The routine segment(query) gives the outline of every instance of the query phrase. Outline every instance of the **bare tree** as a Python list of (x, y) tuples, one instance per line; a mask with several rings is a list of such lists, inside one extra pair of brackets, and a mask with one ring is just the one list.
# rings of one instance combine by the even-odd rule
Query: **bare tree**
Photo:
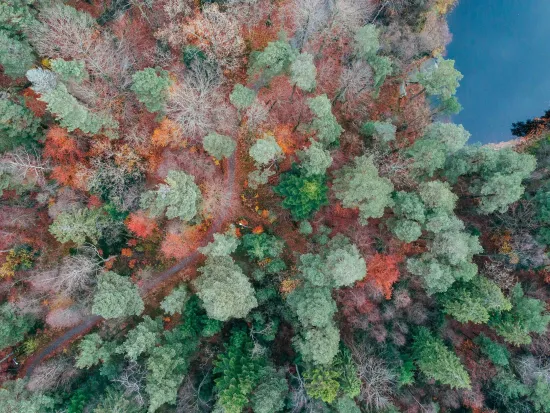
[(50, 170), (47, 162), (41, 160), (39, 153), (30, 153), (28, 150), (20, 148), (6, 154), (0, 158), (0, 172), (7, 172), (13, 176), (18, 182), (30, 182), (42, 186), (45, 184), (45, 180), (44, 173)]
[(344, 68), (340, 77), (340, 88), (336, 95), (336, 99), (347, 100), (356, 98), (363, 92), (371, 90), (373, 86), (373, 73), (370, 65), (362, 60), (356, 60), (348, 67)]
[(113, 379), (113, 382), (120, 384), (124, 390), (126, 396), (132, 396), (138, 405), (143, 406), (146, 401), (144, 393), (145, 381), (147, 373), (144, 367), (136, 361), (129, 361), (117, 378)]
[(35, 368), (28, 382), (27, 387), (29, 390), (39, 392), (49, 390), (55, 390), (61, 388), (66, 388), (70, 382), (72, 378), (78, 374), (78, 370), (74, 368), (71, 362), (65, 357), (59, 357), (48, 360)]

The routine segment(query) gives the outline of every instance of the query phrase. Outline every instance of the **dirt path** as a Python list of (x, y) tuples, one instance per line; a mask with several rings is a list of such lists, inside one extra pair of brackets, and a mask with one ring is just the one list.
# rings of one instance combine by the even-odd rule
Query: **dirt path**
[[(87, 318), (79, 324), (55, 339), (38, 353), (29, 358), (21, 370), (20, 376), (30, 376), (38, 365), (45, 359), (61, 349), (77, 337), (86, 333), (103, 320), (102, 317), (94, 315)], [(140, 290), (142, 296), (146, 295), (172, 276), (191, 264), (200, 257), (200, 253), (195, 251), (172, 267), (152, 277), (150, 281), (142, 286)], [(225, 180), (227, 185), (226, 191), (228, 201), (234, 196), (235, 184), (235, 155), (227, 161), (227, 167)], [(214, 233), (219, 231), (227, 218), (228, 210), (224, 210), (216, 219), (212, 224), (203, 241), (203, 246), (212, 239)]]

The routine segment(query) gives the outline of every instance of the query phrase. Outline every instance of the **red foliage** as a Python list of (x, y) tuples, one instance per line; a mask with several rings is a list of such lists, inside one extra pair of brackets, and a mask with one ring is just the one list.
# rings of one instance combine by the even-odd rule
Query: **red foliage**
[(367, 275), (366, 279), (360, 283), (365, 283), (366, 280), (373, 280), (378, 287), (382, 290), (386, 299), (391, 299), (393, 285), (398, 279), (400, 274), (399, 273), (398, 265), (399, 261), (397, 257), (393, 255), (376, 254), (367, 264)]
[(36, 117), (41, 117), (45, 115), (47, 105), (46, 103), (38, 100), (39, 94), (35, 92), (30, 88), (24, 90), (23, 94), (25, 98), (25, 103), (26, 107), (32, 111)]
[(129, 230), (136, 235), (143, 238), (146, 238), (153, 234), (158, 228), (157, 224), (155, 220), (149, 217), (143, 212), (139, 212), (135, 213), (131, 213), (126, 222), (126, 225)]
[(57, 126), (53, 126), (48, 130), (44, 147), (43, 155), (63, 164), (72, 164), (83, 158), (83, 153), (78, 147), (77, 141), (73, 138), (69, 136), (66, 130)]
[(183, 259), (195, 251), (198, 246), (198, 242), (202, 236), (201, 227), (197, 226), (193, 227), (189, 227), (183, 234), (168, 232), (161, 245), (161, 250), (165, 257), (168, 258)]

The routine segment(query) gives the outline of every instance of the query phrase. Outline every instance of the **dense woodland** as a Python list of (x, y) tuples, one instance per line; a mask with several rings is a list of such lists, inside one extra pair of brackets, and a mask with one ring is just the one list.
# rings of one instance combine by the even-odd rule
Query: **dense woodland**
[(0, 5), (0, 413), (85, 412), (273, 413), (448, 412), (503, 413), (550, 413), (550, 261), (546, 250), (550, 241), (550, 136), (547, 117), (513, 125), (522, 144), (493, 146), (468, 145), (469, 132), (449, 119), (462, 108), (454, 95), (463, 76), (444, 52), (451, 37), (446, 20), (454, 0), (1, 0)]

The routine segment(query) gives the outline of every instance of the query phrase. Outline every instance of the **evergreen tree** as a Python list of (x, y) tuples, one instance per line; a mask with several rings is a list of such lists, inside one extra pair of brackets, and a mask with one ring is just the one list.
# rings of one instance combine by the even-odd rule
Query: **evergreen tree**
[(92, 312), (108, 319), (111, 318), (125, 317), (135, 315), (139, 315), (143, 312), (144, 304), (139, 294), (137, 286), (128, 279), (108, 270), (98, 277), (98, 282), (97, 291), (93, 299)]
[(8, 98), (4, 98), (0, 100), (0, 135), (3, 137), (0, 140), (0, 153), (12, 150), (21, 145), (31, 143), (37, 134), (40, 124), (39, 120), (34, 117), (33, 113), (24, 106)]
[(203, 146), (206, 152), (218, 160), (231, 157), (235, 150), (236, 144), (234, 140), (228, 136), (220, 135), (216, 133), (210, 133), (203, 138)]
[(141, 354), (150, 352), (160, 342), (160, 334), (163, 330), (163, 324), (161, 318), (152, 319), (148, 316), (145, 316), (141, 322), (127, 333), (125, 341), (117, 348), (117, 352), (124, 354), (129, 360), (136, 361)]
[(249, 153), (252, 158), (258, 166), (266, 165), (280, 158), (283, 154), (282, 150), (272, 135), (267, 135), (266, 137), (257, 140), (250, 148)]
[(26, 334), (31, 330), (35, 323), (35, 318), (28, 314), (18, 314), (12, 304), (6, 302), (0, 306), (0, 350), (3, 350), (20, 342), (24, 339)]
[(0, 29), (0, 63), (3, 67), (5, 74), (12, 78), (16, 78), (24, 76), (28, 69), (30, 69), (34, 63), (35, 59), (32, 48), (26, 40), (20, 40), (14, 36), (10, 36), (7, 31)]
[(133, 82), (131, 89), (136, 95), (139, 101), (144, 104), (149, 112), (159, 112), (163, 110), (168, 96), (168, 92), (171, 82), (168, 76), (168, 72), (164, 70), (159, 70), (152, 68), (147, 68), (135, 73), (132, 78)]
[(40, 392), (27, 390), (26, 386), (27, 382), (21, 378), (14, 381), (5, 381), (0, 389), (0, 411), (4, 413), (13, 413), (17, 412), (34, 413), (42, 413), (54, 408), (55, 402), (54, 398), (45, 395)]
[(297, 154), (301, 162), (300, 167), (304, 169), (306, 176), (324, 175), (326, 171), (332, 164), (332, 159), (330, 152), (325, 149), (322, 144), (312, 139), (310, 146), (303, 151), (299, 151)]
[(174, 288), (162, 301), (160, 306), (163, 310), (165, 312), (171, 315), (178, 313), (182, 313), (185, 307), (186, 302), (189, 297), (189, 293), (186, 284), (181, 284)]
[(60, 242), (65, 243), (71, 241), (80, 246), (88, 240), (94, 243), (98, 242), (102, 235), (101, 229), (105, 218), (100, 209), (94, 209), (82, 208), (69, 211), (65, 211), (58, 214), (49, 228), (49, 232)]
[(275, 371), (273, 368), (266, 368), (264, 374), (264, 378), (254, 391), (251, 400), (251, 405), (254, 413), (275, 413), (283, 411), (285, 398), (288, 393), (288, 383), (283, 373)]
[(454, 68), (455, 60), (447, 60), (441, 57), (437, 58), (436, 64), (426, 70), (422, 71), (418, 74), (418, 81), (425, 89), (427, 94), (434, 96), (440, 97), (443, 99), (448, 99), (455, 94), (463, 75), (459, 71)]
[(232, 93), (230, 95), (230, 101), (237, 109), (242, 110), (246, 109), (252, 105), (256, 98), (256, 92), (253, 90), (246, 87), (241, 84), (236, 84), (233, 89)]
[(339, 137), (343, 133), (343, 128), (338, 123), (335, 116), (333, 115), (331, 103), (326, 94), (323, 94), (307, 100), (307, 103), (311, 111), (315, 116), (313, 120), (309, 125), (309, 129), (316, 131), (319, 142), (326, 147), (337, 142)]
[(313, 61), (313, 55), (306, 53), (299, 54), (290, 66), (291, 83), (294, 85), (307, 92), (313, 92), (316, 86), (316, 68)]
[(82, 82), (88, 75), (85, 66), (85, 62), (78, 60), (73, 60), (67, 61), (63, 59), (54, 59), (50, 61), (50, 63), (53, 72), (54, 72), (58, 75), (61, 80), (65, 82), (70, 81), (74, 81), (78, 83)]

